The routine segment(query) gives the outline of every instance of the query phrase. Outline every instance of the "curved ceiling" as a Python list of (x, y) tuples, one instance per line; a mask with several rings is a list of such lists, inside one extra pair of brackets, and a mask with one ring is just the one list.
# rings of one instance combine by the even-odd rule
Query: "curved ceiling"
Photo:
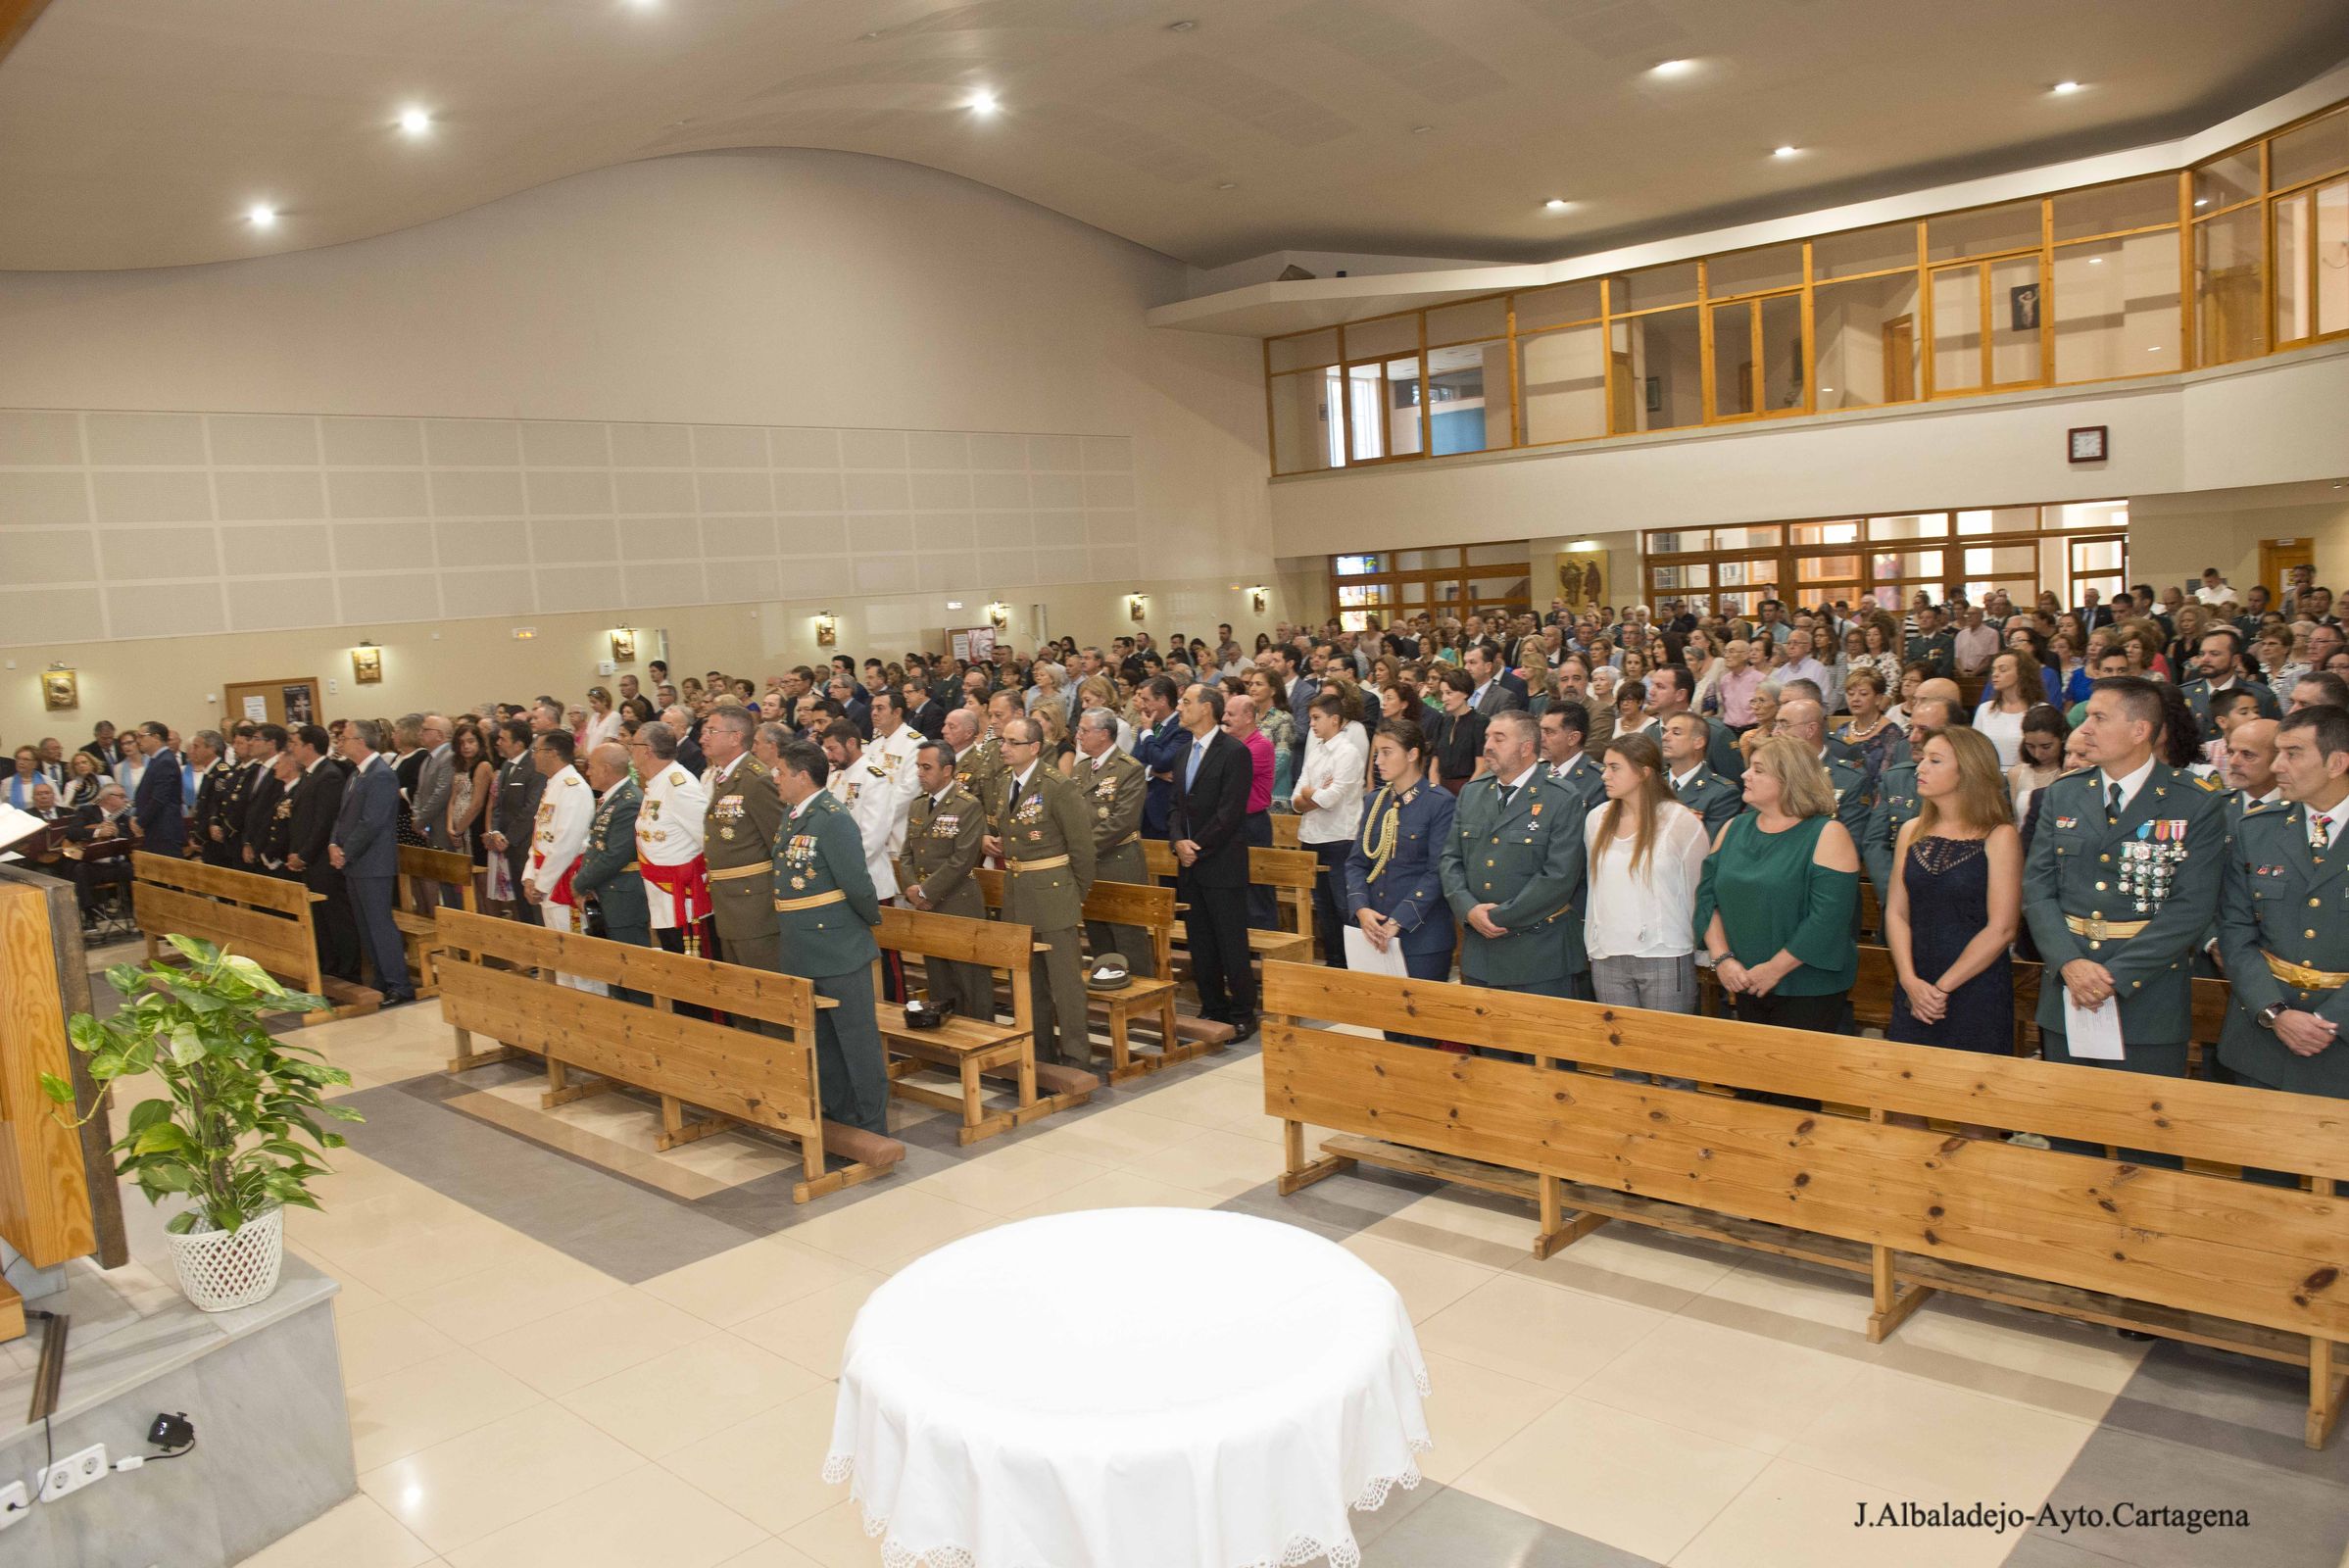
[[(1511, 261), (2117, 148), (2206, 124), (2308, 79), (2349, 39), (2349, 0), (52, 0), (0, 66), (0, 270), (149, 269), (335, 244), (420, 223), (564, 175), (632, 159), (717, 148), (805, 145), (908, 160), (973, 178), (1201, 267), (1283, 248), (1394, 252)], [(411, 105), (434, 116), (425, 136), (403, 136), (393, 122)], [(259, 204), (282, 215), (268, 230), (244, 219)], [(983, 89), (1003, 102), (991, 118), (967, 107)], [(1670, 78), (1649, 70), (1668, 58), (1694, 62)]]

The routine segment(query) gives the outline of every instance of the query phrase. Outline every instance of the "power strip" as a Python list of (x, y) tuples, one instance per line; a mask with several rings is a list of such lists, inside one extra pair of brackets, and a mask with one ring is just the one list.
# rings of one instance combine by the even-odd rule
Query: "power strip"
[(37, 1499), (44, 1502), (55, 1501), (104, 1478), (110, 1473), (104, 1444), (98, 1444), (64, 1458), (41, 1471), (37, 1485)]

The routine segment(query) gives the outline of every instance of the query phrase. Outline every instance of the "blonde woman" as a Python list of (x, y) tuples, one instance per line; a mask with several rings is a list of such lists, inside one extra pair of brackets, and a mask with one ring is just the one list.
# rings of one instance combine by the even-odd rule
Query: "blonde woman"
[(579, 739), (586, 751), (617, 739), (620, 732), (620, 715), (615, 710), (612, 693), (602, 686), (590, 687), (587, 693), (589, 708)]
[(1845, 704), (1850, 716), (1835, 732), (1837, 739), (1865, 753), (1871, 777), (1882, 772), (1890, 741), (1897, 732), (1885, 706), (1885, 684), (1873, 665), (1857, 664), (1847, 673), (1844, 691)]
[(1702, 871), (1693, 925), (1715, 961), (1716, 976), (1739, 1020), (1832, 1033), (1847, 1032), (1847, 994), (1858, 973), (1855, 920), (1859, 864), (1855, 843), (1835, 816), (1835, 793), (1813, 750), (1791, 737), (1771, 737), (1754, 749), (1742, 783), (1746, 810), (1723, 826)]
[(1658, 744), (1646, 733), (1616, 737), (1605, 746), (1600, 772), (1607, 803), (1586, 817), (1585, 832), (1590, 877), (1585, 928), (1595, 999), (1602, 1004), (1688, 1013), (1698, 1011), (1692, 917), (1708, 846), (1701, 818), (1671, 796)]

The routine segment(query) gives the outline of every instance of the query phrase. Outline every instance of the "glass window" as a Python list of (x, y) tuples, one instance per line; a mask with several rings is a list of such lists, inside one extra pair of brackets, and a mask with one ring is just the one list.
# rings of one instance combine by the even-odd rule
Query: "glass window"
[(1505, 448), (1511, 445), (1508, 348), (1505, 341), (1434, 348), (1428, 354), (1430, 451), (1436, 456)]
[(1458, 566), (1461, 563), (1460, 547), (1439, 547), (1399, 552), (1393, 557), (1393, 569), (1399, 571), (1416, 571), (1433, 570)]
[(1947, 513), (1884, 515), (1868, 518), (1868, 534), (1871, 540), (1897, 540), (1946, 537), (1949, 521)]
[(1385, 383), (1382, 365), (1374, 363), (1350, 367), (1346, 372), (1347, 400), (1347, 427), (1351, 442), (1349, 458), (1352, 462), (1374, 461), (1385, 456)]
[(2275, 188), (2282, 189), (2349, 167), (2349, 108), (2342, 108), (2274, 138), (2271, 147), (2271, 174)]
[(2195, 210), (2209, 213), (2261, 195), (2260, 150), (2257, 143), (2196, 168), (2192, 172), (2192, 203)]
[(1873, 557), (1873, 577), (1880, 582), (1937, 582), (1941, 577), (1944, 552), (1937, 550), (1879, 553)]
[(1334, 328), (1288, 337), (1269, 339), (1270, 370), (1274, 372), (1311, 368), (1338, 363), (1339, 357), (1338, 334)]
[(1610, 326), (1614, 383), (1611, 429), (1621, 433), (1691, 426), (1702, 422), (1701, 346), (1697, 313), (1692, 307), (1614, 321)]
[(1792, 526), (1792, 542), (1797, 545), (1845, 544), (1858, 542), (1863, 537), (1863, 524), (1857, 519), (1796, 524)]
[(2288, 343), (2349, 327), (2349, 179), (2328, 182), (2274, 202), (2276, 331), (2279, 342)]
[(1717, 419), (1744, 416), (1757, 413), (1755, 394), (1756, 363), (1754, 332), (1757, 312), (1752, 301), (1709, 307), (1713, 350), (1713, 399), (1711, 416)]
[(1759, 394), (1762, 412), (1782, 414), (1800, 411), (1803, 403), (1802, 365), (1802, 313), (1800, 295), (1780, 295), (1763, 299), (1758, 303), (1762, 348)]
[(1779, 524), (1722, 528), (1714, 530), (1714, 547), (1719, 550), (1729, 551), (1778, 547), (1782, 540), (1782, 529)]
[(2036, 199), (1928, 220), (1928, 260), (1948, 260), (2037, 248), (2040, 242), (2040, 202)]
[(1601, 313), (1600, 282), (1595, 278), (1521, 293), (1515, 296), (1516, 328), (1520, 333), (1597, 318)]
[(1427, 314), (1427, 340), (1431, 345), (1455, 343), (1505, 336), (1508, 330), (1508, 300), (1504, 295), (1429, 310)]
[(2066, 383), (2179, 369), (2182, 349), (2177, 237), (2174, 229), (2064, 246), (2054, 251), (2052, 302), (2057, 378)]
[(1706, 268), (1707, 298), (1723, 299), (1741, 294), (1800, 286), (1803, 279), (1802, 248), (1799, 242), (1710, 258)]
[(1861, 577), (1862, 557), (1855, 554), (1813, 556), (1799, 558), (1797, 564), (1797, 583), (1807, 588), (1815, 584), (1855, 582)]
[(1607, 433), (1605, 334), (1600, 324), (1592, 323), (1519, 339), (1524, 442), (1538, 444), (1602, 436)]
[(2328, 183), (2317, 191), (2317, 328), (2320, 333), (2335, 333), (2349, 328), (2349, 179)]
[(2087, 529), (2125, 530), (2129, 523), (2128, 502), (2124, 501), (2101, 501), (2042, 507), (2042, 528), (2057, 531), (2078, 531)]
[(1812, 273), (1815, 280), (1915, 267), (1918, 257), (1916, 222), (1905, 222), (1826, 236), (1812, 241)]
[(1911, 270), (1814, 288), (1813, 326), (1815, 337), (1816, 407), (1821, 410), (1869, 407), (1908, 401), (1918, 396), (1918, 274)]
[(2044, 291), (2037, 255), (2011, 258), (1989, 264), (1991, 329), (1991, 376), (1994, 386), (2033, 383), (2043, 379), (2041, 317)]
[(1344, 357), (1350, 362), (1404, 353), (1416, 353), (1419, 348), (1419, 318), (1417, 312), (1403, 315), (1346, 324), (1344, 328)]
[(1276, 474), (1326, 469), (1342, 462), (1335, 424), (1338, 405), (1334, 396), (1335, 370), (1315, 370), (1270, 377), (1269, 383), (1273, 432), (1273, 466)]
[(1712, 546), (1712, 535), (1709, 529), (1651, 532), (1647, 537), (1647, 550), (1649, 554), (1668, 555), (1708, 551)]
[(1382, 557), (1374, 554), (1341, 555), (1334, 558), (1333, 575), (1353, 576), (1374, 574), (1380, 571)]
[(1957, 532), (1960, 536), (2019, 532), (2036, 532), (2040, 526), (2038, 509), (2031, 507), (1967, 510), (1956, 513)]
[(1933, 389), (1936, 392), (1973, 390), (1982, 387), (1981, 272), (1980, 267), (1959, 267), (1933, 272), (1931, 300), (1933, 319)]
[(1341, 586), (1338, 590), (1338, 602), (1343, 607), (1359, 607), (1383, 605), (1388, 602), (1389, 587), (1379, 584)]
[(1422, 452), (1419, 361), (1415, 356), (1386, 362), (1388, 392), (1386, 403), (1388, 428), (1387, 455), (1396, 457), (1417, 455)]
[(2257, 208), (2246, 208), (2196, 223), (2194, 251), (2196, 322), (2199, 364), (2216, 365), (2250, 358), (2266, 352), (2266, 325), (2261, 284), (2262, 221)]
[(2276, 292), (2276, 326), (2278, 343), (2289, 343), (2310, 337), (2314, 330), (2314, 302), (2308, 288), (2308, 264), (2314, 243), (2312, 222), (2313, 192), (2304, 192), (2276, 199), (2272, 207), (2275, 231)]
[(2072, 567), (2075, 572), (2116, 572), (2125, 568), (2125, 541), (2113, 539), (2080, 541), (2072, 546)]
[(1609, 305), (1610, 313), (1618, 315), (1659, 307), (1694, 302), (1697, 297), (1697, 264), (1693, 261), (1647, 269), (1614, 278)]
[(2007, 546), (1972, 546), (1962, 551), (1962, 570), (1970, 578), (2036, 574), (2036, 546), (2027, 543)]
[(2164, 224), (2175, 225), (2178, 219), (2178, 186), (2175, 174), (2161, 174), (2142, 179), (2059, 194), (2053, 198), (2053, 236), (2056, 241), (2084, 238)]

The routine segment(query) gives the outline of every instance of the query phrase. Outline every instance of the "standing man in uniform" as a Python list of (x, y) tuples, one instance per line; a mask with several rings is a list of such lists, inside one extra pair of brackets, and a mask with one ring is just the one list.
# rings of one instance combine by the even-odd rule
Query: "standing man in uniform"
[(1863, 866), (1877, 892), (1880, 909), (1888, 906), (1890, 880), (1894, 870), (1893, 852), (1900, 830), (1920, 813), (1914, 756), (1932, 736), (1941, 733), (1952, 722), (1953, 709), (1946, 698), (1920, 696), (1912, 702), (1908, 728), (1909, 756), (1897, 761), (1890, 759), (1880, 776), (1864, 833), (1858, 839)]
[[(780, 968), (771, 878), (782, 808), (772, 774), (748, 753), (756, 721), (749, 710), (728, 706), (710, 713), (704, 724), (703, 745), (712, 764), (705, 780), (708, 802), (703, 841), (720, 958), (727, 962), (774, 970)], [(745, 1027), (763, 1027), (747, 1019)]]
[(1852, 837), (1855, 845), (1863, 843), (1873, 805), (1866, 766), (1834, 753), (1829, 745), (1824, 709), (1818, 700), (1805, 697), (1782, 703), (1777, 722), (1777, 733), (1795, 739), (1813, 753), (1827, 776), (1835, 804), (1835, 815)]
[[(1090, 709), (1081, 713), (1074, 737), (1078, 755), (1071, 776), (1092, 821), (1095, 856), (1095, 880), (1150, 886), (1140, 829), (1148, 780), (1141, 764), (1117, 746), (1117, 717), (1106, 709)], [(1087, 921), (1086, 935), (1095, 962), (1109, 952), (1122, 955), (1131, 977), (1155, 978), (1154, 943), (1150, 933), (1137, 926)]]
[(864, 758), (887, 773), (894, 791), (893, 826), (887, 853), (893, 860), (902, 854), (908, 839), (907, 811), (914, 798), (923, 793), (916, 771), (915, 755), (925, 738), (906, 720), (901, 692), (883, 684), (872, 689), (869, 706), (872, 738), (863, 747)]
[[(267, 871), (273, 875), (281, 870), (286, 848), (285, 814), (276, 809), (287, 801), (288, 780), (299, 776), (296, 769), (279, 769), (279, 759), (284, 756), (288, 738), (284, 728), (271, 722), (257, 726), (251, 745), (255, 775), (245, 798), (239, 827), (239, 864), (242, 868)], [(265, 863), (261, 852), (266, 839), (274, 858)]]
[(1552, 700), (1538, 716), (1542, 758), (1552, 781), (1566, 788), (1579, 802), (1579, 815), (1584, 817), (1605, 798), (1600, 764), (1586, 749), (1590, 711), (1581, 702), (1563, 698)]
[(1462, 924), (1461, 977), (1466, 984), (1556, 997), (1572, 996), (1574, 974), (1589, 970), (1581, 924), (1569, 919), (1584, 882), (1583, 813), (1575, 795), (1549, 778), (1537, 760), (1535, 719), (1513, 708), (1490, 716), (1484, 755), (1490, 770), (1462, 789), (1440, 865), (1444, 898)]
[(992, 736), (982, 736), (983, 721), (975, 710), (966, 707), (950, 710), (943, 724), (943, 738), (953, 752), (955, 773), (962, 787), (985, 805), (994, 789), (1000, 767), (997, 745)]
[[(2125, 675), (2095, 681), (2077, 736), (2088, 767), (2046, 785), (2038, 828), (2028, 852), (2023, 910), (2048, 971), (2037, 1012), (2044, 1059), (2174, 1077), (2184, 1076), (2191, 1015), (2189, 956), (2205, 937), (2218, 898), (2226, 841), (2225, 807), (2215, 787), (2159, 760), (2166, 706), (2155, 681)], [(2066, 997), (2082, 1008), (2118, 1007), (2123, 1059), (2077, 1058), (2067, 1043)]]
[(198, 770), (196, 796), (190, 822), (191, 842), (204, 863), (226, 868), (234, 865), (236, 854), (230, 805), (241, 772), (236, 762), (225, 755), (222, 738), (217, 730), (207, 729), (198, 731), (189, 741), (189, 756)]
[(1035, 1017), (1035, 1042), (1039, 1058), (1084, 1069), (1091, 1065), (1090, 1024), (1080, 947), (1082, 906), (1096, 876), (1095, 828), (1076, 787), (1055, 769), (1042, 764), (1042, 726), (1025, 716), (1006, 720), (1000, 736), (1006, 772), (988, 817), (994, 833), (987, 848), (1003, 858), (1006, 874), (1002, 918), (1032, 927), (1035, 941), (1047, 950), (1031, 956)]
[(1707, 721), (1700, 715), (1683, 710), (1663, 721), (1656, 734), (1666, 770), (1666, 785), (1678, 802), (1699, 815), (1709, 839), (1743, 809), (1741, 784), (1714, 772), (1706, 759)]
[(640, 806), (636, 821), (636, 849), (646, 900), (649, 931), (655, 944), (669, 952), (702, 955), (702, 928), (711, 902), (702, 844), (709, 798), (703, 783), (678, 760), (679, 741), (675, 729), (661, 721), (641, 724), (634, 738), (634, 760), (642, 781)]
[(829, 1120), (886, 1136), (889, 1082), (876, 1014), (871, 970), (880, 953), (872, 931), (880, 922), (880, 902), (867, 875), (862, 841), (847, 809), (823, 788), (830, 767), (822, 750), (811, 742), (793, 740), (782, 745), (773, 788), (784, 816), (772, 851), (770, 891), (778, 937), (772, 969), (809, 979), (816, 994), (839, 1004), (816, 1011), (816, 1057), (823, 1115)]
[(503, 858), (505, 872), (506, 909), (514, 919), (536, 918), (524, 892), (524, 881), (538, 808), (543, 797), (545, 778), (537, 769), (531, 752), (532, 728), (524, 719), (507, 719), (496, 726), (493, 740), (502, 761), (495, 777), (490, 828), (483, 841), (488, 850)]
[[(901, 875), (905, 904), (917, 910), (980, 919), (987, 918), (986, 901), (973, 873), (983, 854), (986, 829), (984, 808), (954, 777), (950, 750), (938, 742), (924, 742), (916, 752), (913, 764), (922, 791), (911, 804)], [(923, 961), (932, 1004), (952, 1003), (959, 1015), (987, 1022), (994, 1017), (993, 972), (984, 966), (927, 956)]]
[(642, 792), (632, 775), (626, 749), (614, 741), (595, 747), (588, 760), (587, 778), (599, 797), (573, 884), (574, 891), (597, 910), (602, 928), (597, 934), (613, 942), (652, 947), (645, 884), (641, 878), (636, 836), (642, 806)]
[[(584, 928), (576, 916), (580, 896), (574, 892), (575, 875), (594, 812), (592, 790), (573, 764), (576, 746), (568, 730), (559, 728), (543, 732), (533, 741), (532, 759), (545, 784), (533, 832), (531, 854), (522, 884), (524, 899), (538, 910), (542, 925), (559, 932), (577, 933)], [(560, 984), (600, 995), (608, 994), (605, 983), (559, 972)]]

